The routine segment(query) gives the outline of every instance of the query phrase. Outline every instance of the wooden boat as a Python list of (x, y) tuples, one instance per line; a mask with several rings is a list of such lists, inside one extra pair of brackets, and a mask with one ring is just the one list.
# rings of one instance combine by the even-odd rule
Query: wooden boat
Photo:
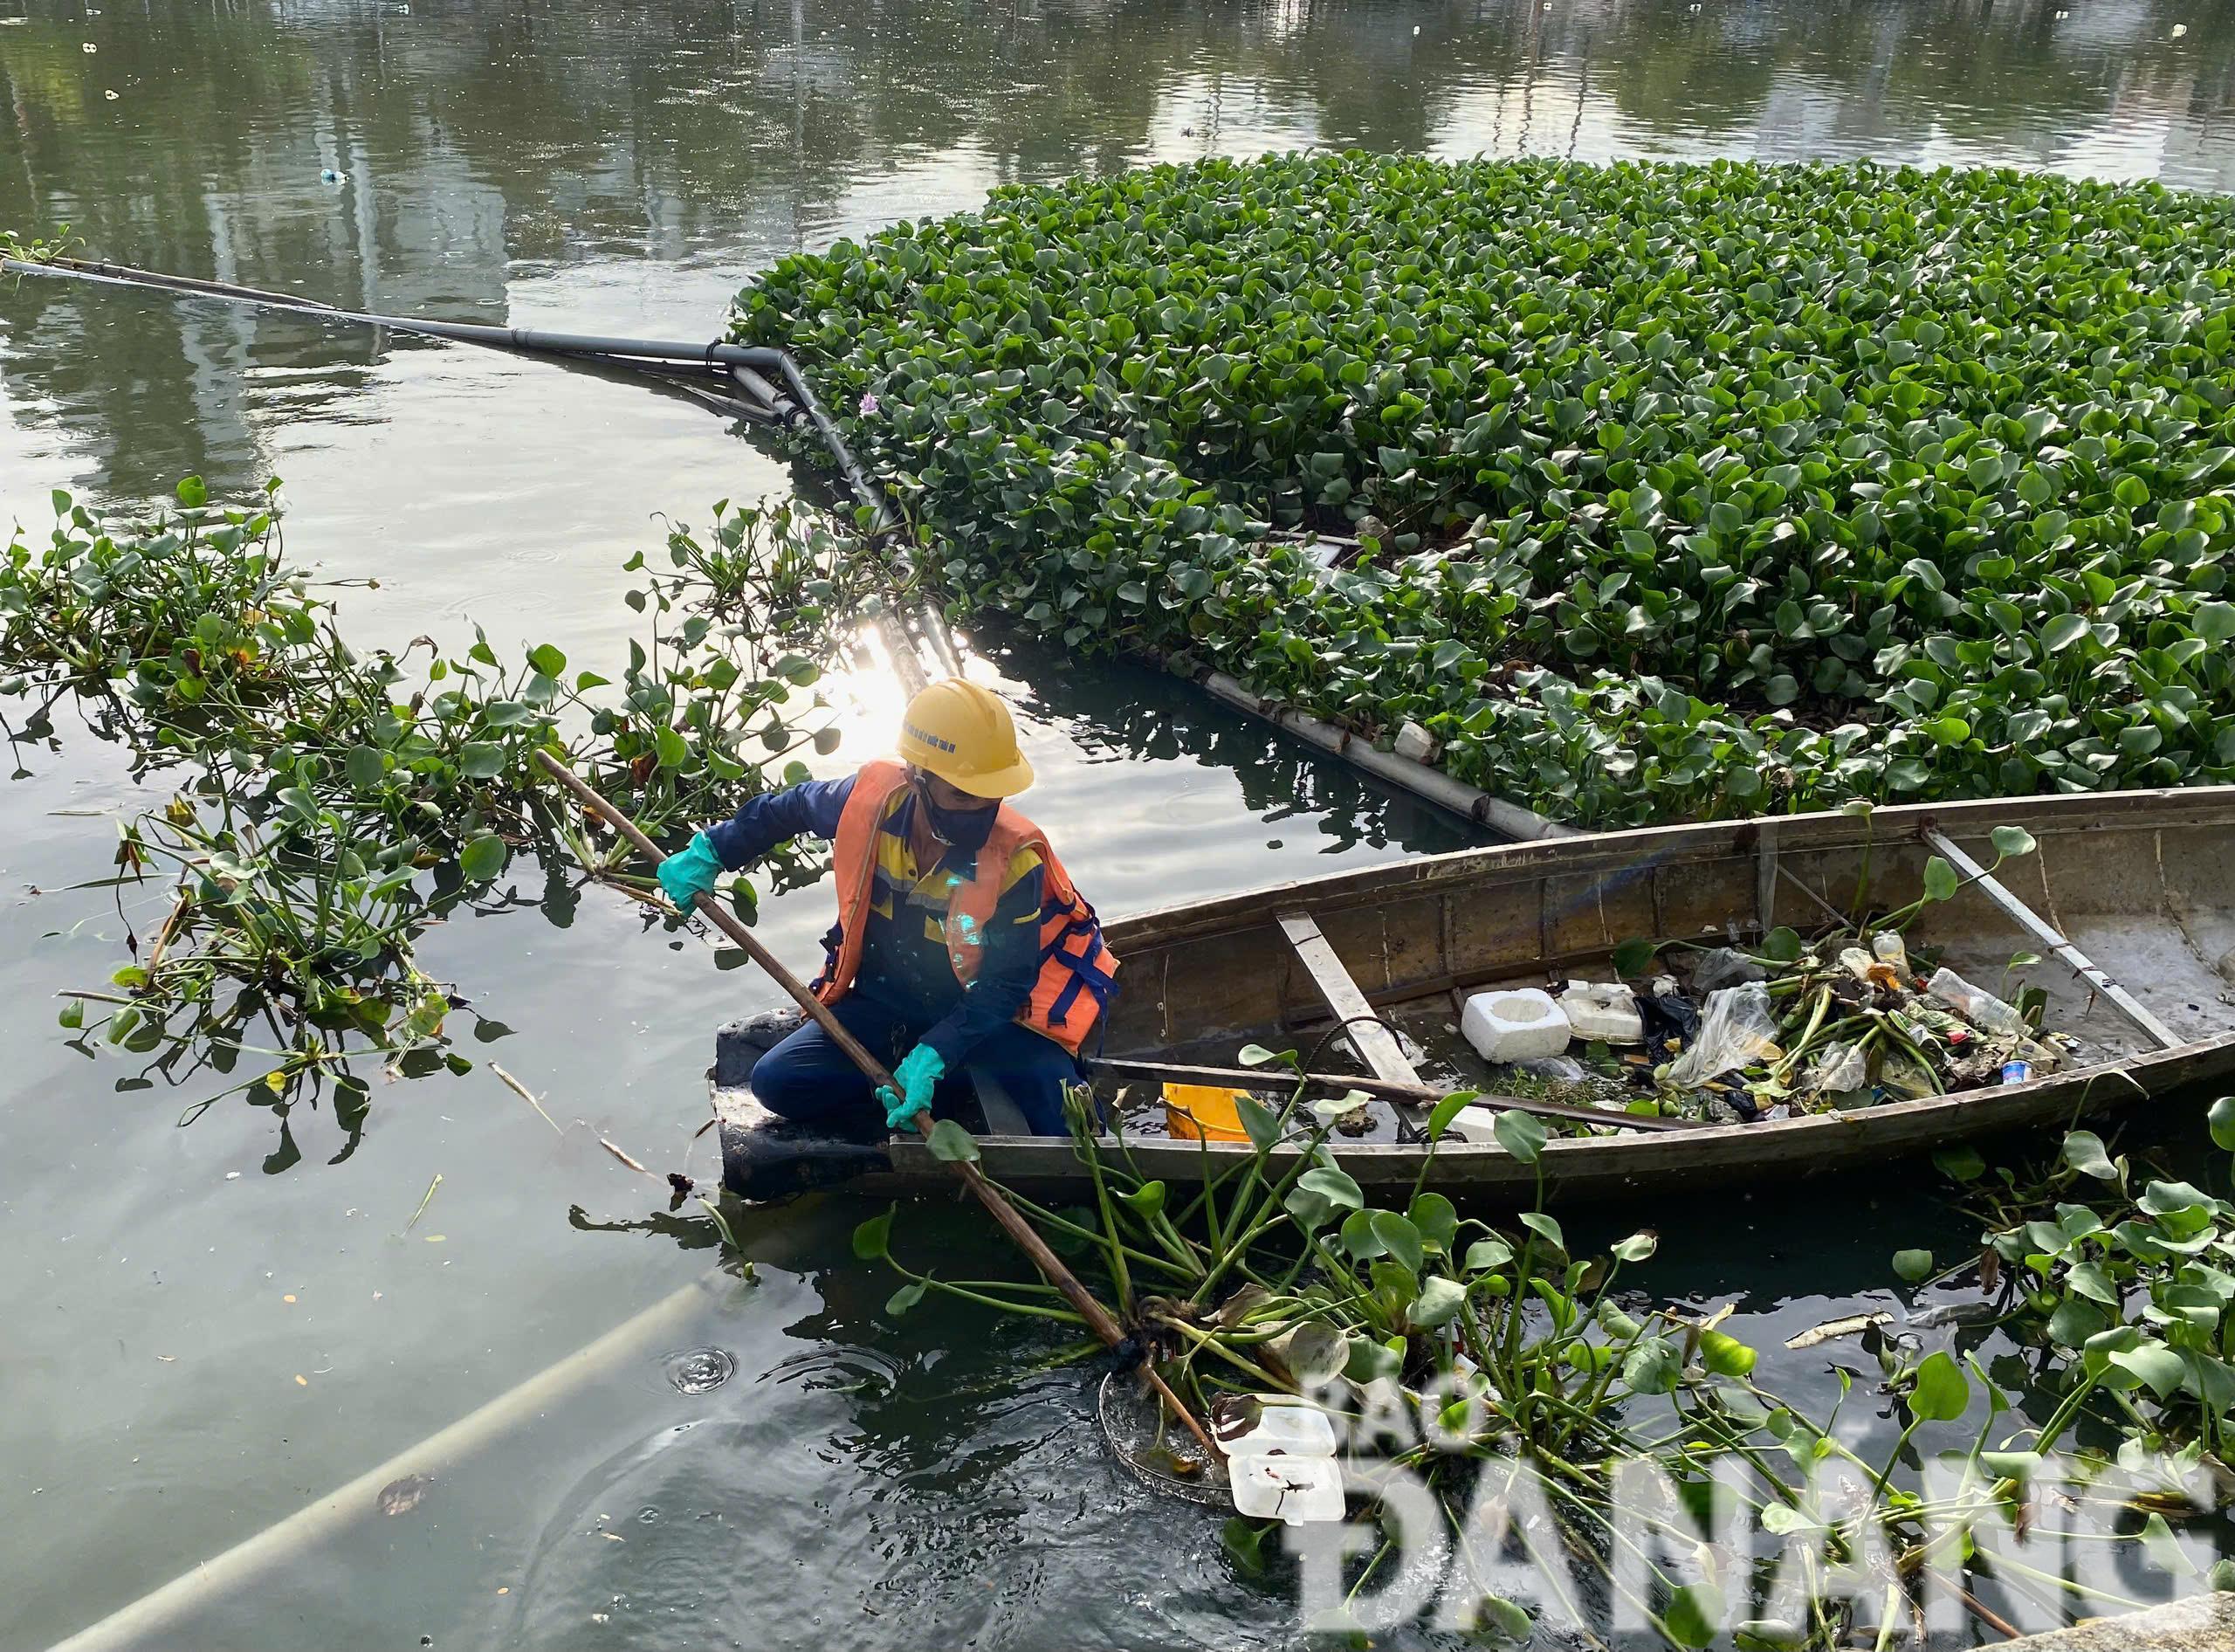
[[(1482, 986), (1610, 978), (1612, 949), (1632, 937), (1742, 944), (1781, 924), (1808, 933), (1847, 911), (1863, 887), (1880, 910), (1917, 898), (1928, 859), (1938, 854), (1968, 876), (1993, 863), (1992, 828), (2023, 826), (2039, 846), (1927, 909), (1909, 934), (1961, 974), (1992, 987), (2022, 951), (2041, 955), (2023, 974), (2049, 995), (2044, 1024), (2079, 1041), (2063, 1066), (2032, 1081), (1835, 1112), (1672, 1132), (1554, 1136), (1542, 1159), (1551, 1198), (1618, 1198), (1668, 1188), (1805, 1176), (1891, 1159), (1974, 1137), (2115, 1112), (2235, 1070), (2235, 786), (1875, 809), (1584, 835), (1440, 855), (1171, 908), (1109, 923), (1105, 934), (1124, 964), (1105, 1053), (1228, 1066), (1248, 1043), (1303, 1050), (1331, 1034), (1317, 1070), (1341, 1069), (1449, 1088), (1496, 1088), (1454, 1031), (1457, 992)], [(717, 1067), (716, 1105), (731, 1185), (751, 1194), (834, 1180), (880, 1194), (943, 1188), (952, 1174), (917, 1138), (781, 1150), (773, 1181), (763, 1157), (767, 1116)], [(999, 1181), (1044, 1196), (1076, 1197), (1087, 1184), (1071, 1143), (1065, 1139), (988, 1133), (979, 1139), (984, 1169)], [(1447, 1139), (1436, 1149), (1428, 1186), (1492, 1202), (1530, 1194), (1535, 1174), (1491, 1142)], [(1402, 1199), (1428, 1151), (1386, 1105), (1373, 1137), (1329, 1144), (1370, 1196)], [(1163, 1135), (1125, 1113), (1128, 1147), (1143, 1173), (1186, 1185), (1248, 1149)], [(1369, 1022), (1337, 1033), (1336, 1022), (1371, 1011), (1402, 1029), (1413, 1049)]]

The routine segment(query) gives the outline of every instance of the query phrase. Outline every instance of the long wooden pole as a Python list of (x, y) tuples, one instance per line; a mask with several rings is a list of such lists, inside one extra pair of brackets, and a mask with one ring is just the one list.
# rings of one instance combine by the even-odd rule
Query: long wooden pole
[[(1084, 1287), (973, 1161), (952, 1160), (951, 1166), (1003, 1231), (1018, 1245), (1105, 1345), (1115, 1348), (1125, 1340), (1125, 1333), (1110, 1312)], [(875, 1085), (899, 1088), (891, 1074), (796, 977), (708, 893), (696, 896), (695, 908), (741, 949), (787, 993)], [(643, 855), (657, 863), (662, 853), (629, 817), (546, 750), (536, 754), (544, 768)], [(1140, 1368), (1173, 1416), (1184, 1424), (1214, 1463), (1223, 1456), (1206, 1429), (1149, 1363)], [(918, 1130), (928, 1139), (933, 1125), (927, 1112), (918, 1112), (913, 1120)]]

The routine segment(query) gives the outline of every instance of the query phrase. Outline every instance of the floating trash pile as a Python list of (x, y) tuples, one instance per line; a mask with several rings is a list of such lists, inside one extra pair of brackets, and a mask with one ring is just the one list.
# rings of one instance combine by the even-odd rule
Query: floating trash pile
[[(1489, 989), (1467, 998), (1458, 1029), (1482, 1058), (1502, 1068), (1501, 1085), (1584, 1105), (1733, 1122), (1860, 1107), (2034, 1079), (2059, 1067), (2073, 1041), (2040, 1026), (2046, 997), (2039, 988), (1982, 987), (1936, 961), (1936, 947), (1911, 947), (1903, 931), (1920, 912), (1963, 886), (1950, 866), (1936, 857), (1925, 871), (1926, 896), (1898, 912), (1805, 940), (1791, 928), (1773, 928), (1754, 949), (1632, 941), (1615, 950), (1613, 981), (1570, 981), (1558, 994), (1533, 986)], [(2031, 835), (2009, 827), (1996, 833), (1998, 860), (2032, 851)], [(2023, 953), (2011, 960), (2012, 971), (2039, 960)]]

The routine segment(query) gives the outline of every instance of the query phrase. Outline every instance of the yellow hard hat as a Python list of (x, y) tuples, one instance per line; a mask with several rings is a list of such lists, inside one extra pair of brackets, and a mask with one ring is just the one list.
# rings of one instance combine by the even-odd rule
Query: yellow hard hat
[(958, 677), (932, 684), (911, 699), (904, 715), (898, 753), (904, 760), (975, 796), (997, 799), (1015, 795), (1031, 784), (1034, 772), (1019, 748), (1010, 712), (1001, 698), (982, 686)]

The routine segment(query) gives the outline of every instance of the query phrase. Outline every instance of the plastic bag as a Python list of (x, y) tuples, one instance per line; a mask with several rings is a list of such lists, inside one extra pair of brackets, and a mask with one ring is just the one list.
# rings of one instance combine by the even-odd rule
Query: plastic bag
[(1867, 1063), (1864, 1052), (1857, 1043), (1840, 1041), (1826, 1047), (1810, 1070), (1805, 1082), (1807, 1089), (1819, 1094), (1839, 1094), (1863, 1088), (1867, 1083)]
[(1758, 981), (1712, 992), (1706, 1001), (1699, 1033), (1687, 1051), (1669, 1070), (1668, 1082), (1679, 1087), (1695, 1087), (1724, 1072), (1759, 1061), (1777, 1059), (1782, 1053), (1776, 1042), (1777, 1024), (1766, 986)]
[(1691, 982), (1693, 991), (1704, 995), (1736, 983), (1765, 981), (1767, 973), (1764, 967), (1734, 948), (1716, 948), (1703, 953), (1694, 968)]
[(1668, 990), (1640, 996), (1638, 1002), (1649, 1050), (1657, 1057), (1670, 1048), (1671, 1040), (1678, 1050), (1695, 1039), (1701, 1025), (1700, 1009), (1676, 993), (1672, 981)]

